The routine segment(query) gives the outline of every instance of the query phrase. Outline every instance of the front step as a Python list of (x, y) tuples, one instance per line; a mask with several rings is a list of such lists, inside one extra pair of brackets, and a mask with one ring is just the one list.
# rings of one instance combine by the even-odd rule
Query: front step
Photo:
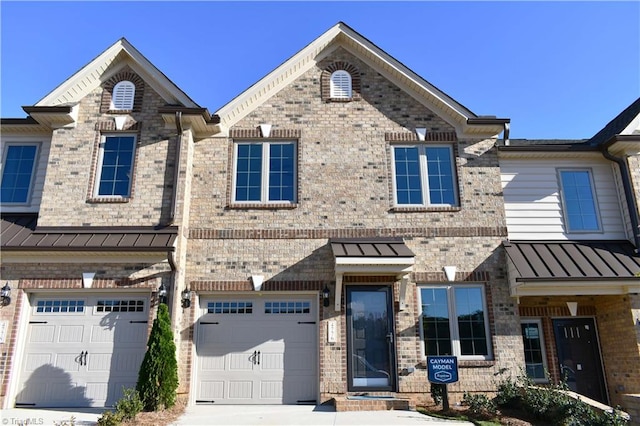
[(409, 400), (403, 399), (398, 399), (394, 397), (358, 396), (349, 396), (343, 397), (334, 398), (334, 404), (336, 411), (374, 411), (397, 410), (409, 410), (411, 409)]

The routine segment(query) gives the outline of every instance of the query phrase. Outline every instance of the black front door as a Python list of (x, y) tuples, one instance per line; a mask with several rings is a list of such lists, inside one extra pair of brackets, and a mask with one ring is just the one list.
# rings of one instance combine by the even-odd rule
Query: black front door
[(562, 376), (571, 390), (603, 403), (608, 403), (604, 382), (604, 378), (600, 356), (599, 347), (594, 320), (590, 318), (567, 318), (553, 320), (558, 359)]
[(348, 374), (349, 378), (348, 387), (350, 391), (382, 390), (395, 391), (395, 352), (392, 302), (393, 302), (391, 287), (387, 286), (347, 286), (346, 291), (347, 315), (348, 361)]

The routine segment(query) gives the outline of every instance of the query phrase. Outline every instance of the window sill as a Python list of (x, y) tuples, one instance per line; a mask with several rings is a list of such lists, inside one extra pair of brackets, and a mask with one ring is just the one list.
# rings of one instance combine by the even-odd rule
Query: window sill
[(296, 209), (299, 205), (296, 203), (286, 203), (288, 204), (280, 203), (232, 203), (227, 206), (228, 209), (238, 210), (247, 209), (270, 210), (287, 210)]
[(390, 212), (400, 213), (421, 212), (457, 212), (463, 210), (458, 206), (419, 206), (405, 207), (397, 206), (390, 209)]
[(94, 197), (96, 198), (91, 198), (87, 199), (87, 203), (99, 204), (122, 203), (127, 203), (132, 199), (129, 197)]

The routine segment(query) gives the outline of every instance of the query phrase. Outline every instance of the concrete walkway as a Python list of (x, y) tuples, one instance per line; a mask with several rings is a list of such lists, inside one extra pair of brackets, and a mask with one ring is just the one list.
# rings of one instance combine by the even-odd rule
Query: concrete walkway
[(211, 425), (300, 425), (335, 426), (344, 425), (414, 425), (437, 426), (461, 426), (474, 425), (469, 422), (452, 421), (439, 419), (427, 416), (414, 411), (391, 410), (387, 411), (350, 411), (336, 412), (332, 406), (314, 406), (310, 405), (292, 406), (216, 406), (199, 405), (187, 407), (185, 414), (184, 413), (173, 426)]
[[(172, 426), (214, 425), (218, 426), (233, 425), (261, 426), (266, 425), (304, 425), (330, 426), (353, 425), (383, 425), (387, 426), (400, 425), (449, 426), (469, 426), (473, 423), (438, 419), (412, 411), (359, 411), (337, 412), (330, 406), (314, 406), (310, 405), (296, 406), (215, 406), (200, 405), (187, 407), (186, 411)], [(105, 409), (20, 409), (0, 410), (0, 425), (83, 426), (93, 426)]]

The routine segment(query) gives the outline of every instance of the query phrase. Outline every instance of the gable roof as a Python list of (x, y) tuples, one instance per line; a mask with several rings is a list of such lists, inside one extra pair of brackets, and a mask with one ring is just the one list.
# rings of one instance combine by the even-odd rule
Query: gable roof
[[(613, 119), (603, 128), (586, 142), (592, 146), (599, 146), (604, 144), (617, 135), (629, 134), (634, 131), (628, 127), (635, 121), (640, 121), (640, 98), (636, 100)], [(640, 122), (634, 127), (640, 128)]]
[(124, 38), (121, 38), (35, 104), (35, 107), (51, 107), (77, 104), (80, 99), (100, 85), (105, 80), (114, 74), (127, 64), (169, 104), (175, 104), (193, 108), (200, 108), (197, 104), (171, 81)]
[(228, 129), (259, 106), (268, 99), (311, 68), (318, 62), (339, 47), (344, 48), (381, 74), (419, 102), (423, 104), (454, 126), (459, 133), (469, 132), (494, 135), (500, 133), (509, 120), (492, 117), (478, 116), (411, 70), (344, 23), (340, 21), (282, 64), (221, 108), (215, 113), (220, 117), (222, 129)]

